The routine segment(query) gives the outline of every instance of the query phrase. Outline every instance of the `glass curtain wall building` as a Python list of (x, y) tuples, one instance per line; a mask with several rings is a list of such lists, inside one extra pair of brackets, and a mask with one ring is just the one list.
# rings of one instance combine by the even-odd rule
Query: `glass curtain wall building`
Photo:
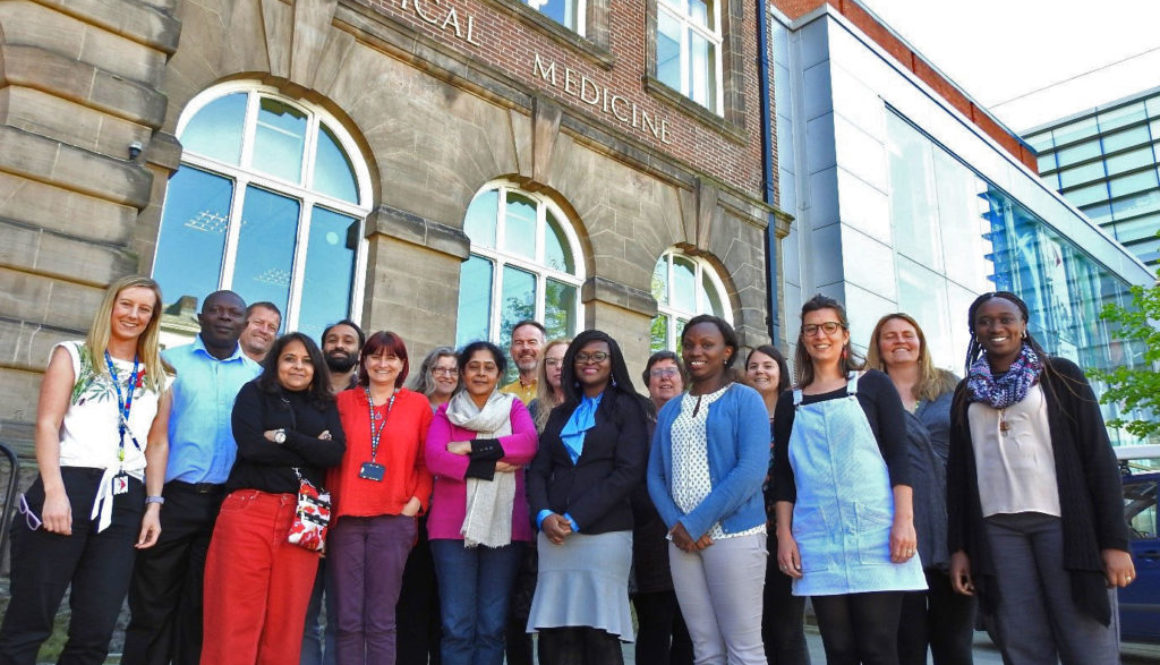
[(1025, 138), (1037, 152), (1040, 174), (1049, 185), (1104, 228), (1107, 233), (1129, 249), (1155, 270), (1160, 262), (1160, 181), (1158, 177), (1160, 129), (1160, 87), (1128, 99), (1118, 101), (1029, 130)]
[[(818, 292), (839, 299), (848, 308), (853, 343), (864, 350), (877, 319), (898, 310), (913, 315), (923, 328), (936, 364), (962, 375), (969, 335), (966, 310), (979, 293), (1012, 290), (1027, 302), (1031, 312), (1030, 329), (1051, 353), (1067, 357), (1088, 369), (1140, 363), (1140, 349), (1126, 347), (1098, 314), (1107, 302), (1126, 302), (1130, 284), (1150, 284), (1155, 277), (1140, 261), (1062, 199), (1019, 160), (833, 7), (825, 5), (793, 20), (774, 12), (773, 33), (781, 206), (796, 217), (783, 249), (786, 330), (797, 331), (801, 303)], [(1112, 433), (1120, 443), (1127, 435)]]

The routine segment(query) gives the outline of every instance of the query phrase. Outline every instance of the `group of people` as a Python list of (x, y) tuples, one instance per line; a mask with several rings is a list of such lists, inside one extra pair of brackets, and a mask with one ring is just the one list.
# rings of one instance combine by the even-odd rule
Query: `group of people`
[[(685, 323), (678, 353), (657, 351), (646, 362), (639, 394), (618, 341), (598, 329), (548, 341), (541, 323), (521, 320), (509, 333), (518, 379), (503, 386), (509, 355), (487, 340), (432, 350), (412, 374), (405, 340), (386, 330), (367, 335), (351, 320), (331, 324), (318, 343), (300, 332), (277, 335), (282, 317), (271, 303), (246, 304), (230, 290), (205, 297), (194, 342), (160, 352), (161, 289), (149, 278), (127, 277), (110, 286), (85, 340), (56, 345), (43, 380), (36, 424), (37, 479), (23, 495), (13, 527), (11, 601), (0, 628), (0, 664), (33, 664), (67, 589), (72, 616), (60, 663), (102, 663), (126, 595), (131, 612), (122, 661), (128, 665), (366, 663), (520, 664), (607, 665), (623, 662), (621, 643), (635, 641), (637, 663), (809, 664), (802, 615), (811, 597), (829, 664), (881, 664), (968, 663), (978, 613), (1012, 665), (1118, 663), (1115, 589), (1133, 582), (1117, 469), (1094, 394), (1075, 363), (1047, 355), (1028, 331), (1028, 307), (1011, 292), (984, 293), (971, 305), (964, 381), (933, 366), (922, 328), (906, 313), (886, 315), (875, 326), (865, 361), (852, 346), (844, 308), (819, 295), (803, 305), (792, 379), (785, 357), (771, 344), (744, 352), (730, 323), (705, 314)], [(328, 489), (331, 515), (323, 556), (289, 536), (303, 518), (299, 494)]]

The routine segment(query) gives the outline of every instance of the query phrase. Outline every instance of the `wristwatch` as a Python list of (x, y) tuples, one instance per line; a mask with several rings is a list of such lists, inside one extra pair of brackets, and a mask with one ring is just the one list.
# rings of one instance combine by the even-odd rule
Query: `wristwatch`
[(162, 496), (147, 496), (145, 500), (146, 505), (155, 503), (161, 505), (165, 504), (165, 498)]
[(286, 434), (285, 429), (280, 429), (275, 432), (274, 437), (274, 442), (278, 444), (284, 444), (286, 440)]

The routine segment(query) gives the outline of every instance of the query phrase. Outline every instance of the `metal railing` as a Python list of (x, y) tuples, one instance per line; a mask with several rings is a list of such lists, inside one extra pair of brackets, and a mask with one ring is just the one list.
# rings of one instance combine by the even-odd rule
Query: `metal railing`
[(19, 480), (19, 474), (20, 466), (18, 457), (13, 450), (0, 442), (0, 452), (6, 458), (10, 466), (7, 487), (3, 499), (2, 521), (0, 521), (0, 558), (1, 560), (7, 551), (7, 541), (9, 533), (9, 525), (16, 506), (15, 501)]

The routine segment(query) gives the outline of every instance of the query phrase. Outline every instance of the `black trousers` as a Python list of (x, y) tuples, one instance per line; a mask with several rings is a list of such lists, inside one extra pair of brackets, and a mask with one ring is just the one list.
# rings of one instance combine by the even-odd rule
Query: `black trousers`
[(685, 627), (685, 619), (681, 614), (681, 607), (677, 603), (677, 594), (671, 590), (632, 594), (632, 603), (636, 610), (637, 629), (636, 634), (636, 662), (660, 665), (693, 665), (693, 640), (689, 635), (689, 629)]
[(971, 665), (973, 661), (972, 653), (976, 603), (975, 598), (955, 593), (948, 574), (937, 570), (926, 570), (928, 591), (904, 593), (898, 636), (900, 665), (926, 665), (928, 644), (935, 665)]
[[(24, 514), (17, 514), (11, 528), (11, 600), (0, 630), (0, 665), (33, 665), (41, 644), (52, 634), (54, 618), (67, 588), (71, 585), (68, 639), (58, 661), (61, 665), (100, 664), (104, 662), (132, 572), (133, 547), (138, 537), (144, 508), (145, 490), (141, 482), (131, 478), (128, 493), (115, 496), (111, 525), (98, 534), (90, 514), (104, 469), (62, 467), (61, 474), (72, 511), (72, 534), (67, 536), (28, 528)], [(44, 500), (43, 482), (38, 477), (25, 495), (30, 509), (40, 518)]]
[(828, 596), (813, 596), (812, 600), (827, 659), (827, 665), (898, 665), (897, 639), (903, 593), (894, 591)]
[(224, 494), (224, 486), (207, 487), (174, 481), (165, 485), (163, 495), (166, 501), (161, 512), (161, 534), (156, 546), (138, 553), (128, 596), (131, 613), (122, 660), (123, 665), (167, 665), (171, 661), (176, 665), (199, 665), (203, 631), (202, 617), (204, 573), (209, 543)]
[(539, 661), (541, 665), (623, 665), (623, 654), (618, 637), (602, 630), (588, 627), (569, 627), (539, 630), (538, 649)]
[(441, 665), (440, 641), (442, 633), (441, 614), (436, 574), (427, 534), (426, 517), (420, 517), (418, 527), (418, 539), (416, 545), (411, 549), (404, 571), (401, 590), (396, 610), (397, 637), (396, 648), (396, 665)]
[(792, 596), (792, 578), (781, 572), (776, 564), (777, 543), (775, 529), (771, 529), (769, 540), (769, 550), (773, 555), (767, 565), (763, 597), (762, 636), (768, 665), (810, 665), (810, 657), (804, 629), (805, 597)]
[(505, 653), (507, 665), (533, 665), (533, 655), (532, 636), (526, 629), (536, 585), (538, 569), (538, 554), (534, 537), (526, 549), (514, 582), (505, 631)]

